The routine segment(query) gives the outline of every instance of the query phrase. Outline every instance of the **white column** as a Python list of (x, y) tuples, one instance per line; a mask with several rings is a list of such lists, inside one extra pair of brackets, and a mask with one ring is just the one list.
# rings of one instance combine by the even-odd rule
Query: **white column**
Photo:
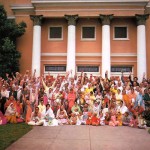
[(33, 29), (33, 41), (32, 56), (32, 73), (33, 75), (35, 68), (36, 70), (36, 75), (39, 76), (40, 76), (41, 62), (41, 26), (34, 26)]
[(41, 15), (39, 16), (31, 16), (31, 20), (32, 19), (34, 24), (33, 29), (33, 40), (32, 55), (32, 75), (33, 75), (35, 68), (36, 70), (36, 76), (40, 76), (41, 68), (41, 21), (42, 17)]
[(72, 75), (76, 74), (75, 73), (76, 63), (74, 62), (76, 62), (75, 58), (76, 48), (76, 27), (73, 25), (69, 25), (68, 28), (68, 35), (67, 50), (67, 71), (73, 70), (72, 71)]
[(145, 25), (146, 19), (149, 17), (146, 15), (136, 15), (137, 23), (137, 75), (139, 83), (142, 82), (143, 74), (144, 72), (147, 76), (147, 70), (146, 55), (146, 34)]
[(146, 64), (146, 42), (145, 29), (145, 25), (139, 25), (137, 28), (137, 73), (139, 82), (143, 81), (142, 80), (143, 74), (144, 72), (147, 73)]
[(75, 75), (76, 71), (76, 20), (78, 19), (78, 15), (65, 15), (66, 20), (67, 18), (68, 24), (68, 33), (67, 48), (67, 71), (71, 71), (72, 69), (72, 78)]
[(111, 59), (110, 55), (111, 53), (110, 38), (110, 21), (113, 17), (113, 15), (100, 15), (100, 18), (102, 22), (102, 70), (101, 68), (102, 73), (101, 74), (104, 79), (105, 77), (105, 72), (108, 71), (108, 78), (110, 77), (111, 67)]
[(105, 72), (108, 71), (108, 77), (110, 77), (110, 70), (111, 72), (110, 68), (111, 64), (110, 58), (111, 60), (110, 56), (110, 52), (111, 54), (110, 49), (110, 26), (108, 25), (103, 25), (102, 28), (102, 76), (104, 79), (105, 75)]

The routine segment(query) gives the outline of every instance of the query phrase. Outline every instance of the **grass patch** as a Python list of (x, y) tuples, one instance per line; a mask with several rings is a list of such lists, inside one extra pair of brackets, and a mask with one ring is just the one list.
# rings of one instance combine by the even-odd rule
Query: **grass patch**
[(10, 145), (21, 137), (32, 129), (32, 126), (28, 126), (28, 125), (24, 123), (19, 123), (21, 124), (8, 124), (0, 126), (0, 150), (4, 150)]

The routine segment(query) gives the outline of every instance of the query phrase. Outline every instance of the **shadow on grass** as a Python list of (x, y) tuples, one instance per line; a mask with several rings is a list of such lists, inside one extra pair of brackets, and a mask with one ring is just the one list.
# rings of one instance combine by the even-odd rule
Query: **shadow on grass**
[(9, 124), (1, 126), (0, 127), (0, 150), (4, 150), (10, 145), (20, 138), (24, 135), (31, 130), (32, 130), (32, 126), (28, 126), (28, 125), (24, 123), (19, 123), (21, 124)]

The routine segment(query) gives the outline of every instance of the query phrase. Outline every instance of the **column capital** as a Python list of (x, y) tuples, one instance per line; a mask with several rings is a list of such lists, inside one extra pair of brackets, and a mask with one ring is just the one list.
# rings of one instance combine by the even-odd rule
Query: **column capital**
[(65, 19), (68, 21), (68, 25), (74, 25), (75, 27), (76, 23), (77, 19), (78, 19), (78, 15), (77, 14), (75, 15), (65, 15)]
[(33, 22), (34, 27), (36, 25), (37, 25), (41, 26), (41, 22), (43, 17), (43, 15), (30, 15), (30, 18)]
[(136, 14), (135, 16), (136, 18), (137, 26), (141, 25), (145, 25), (147, 18), (148, 20), (149, 14), (141, 14), (143, 15), (139, 14)]
[(102, 25), (110, 25), (110, 22), (113, 18), (113, 14), (108, 15), (104, 15), (100, 14), (99, 16), (101, 21), (102, 21)]

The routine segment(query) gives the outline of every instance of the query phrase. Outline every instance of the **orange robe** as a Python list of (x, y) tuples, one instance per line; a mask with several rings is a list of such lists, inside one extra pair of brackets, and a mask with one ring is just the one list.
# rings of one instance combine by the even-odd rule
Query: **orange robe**
[(71, 109), (74, 104), (76, 97), (75, 93), (73, 92), (74, 93), (69, 93), (68, 96), (69, 108)]
[(25, 121), (26, 123), (30, 121), (31, 119), (32, 109), (30, 105), (31, 104), (27, 105), (26, 120)]
[(123, 94), (123, 100), (124, 102), (127, 107), (128, 108), (131, 104), (131, 100), (130, 102), (129, 97), (126, 93), (124, 96)]

